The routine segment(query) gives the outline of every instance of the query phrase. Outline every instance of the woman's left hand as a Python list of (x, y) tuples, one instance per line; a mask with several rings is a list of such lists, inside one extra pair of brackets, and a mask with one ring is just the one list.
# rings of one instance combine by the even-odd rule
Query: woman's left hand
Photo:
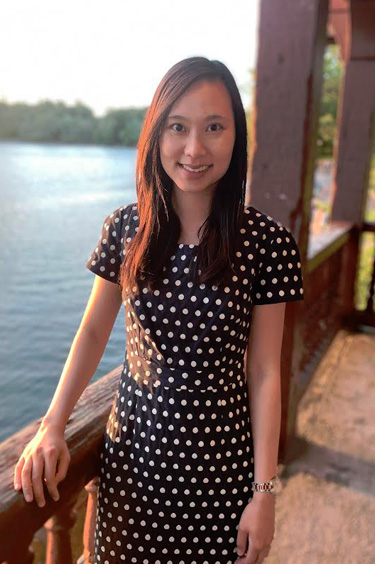
[(269, 553), (275, 530), (275, 497), (273, 494), (264, 492), (254, 492), (251, 502), (245, 507), (240, 520), (237, 537), (237, 553), (239, 557), (234, 564), (261, 564)]

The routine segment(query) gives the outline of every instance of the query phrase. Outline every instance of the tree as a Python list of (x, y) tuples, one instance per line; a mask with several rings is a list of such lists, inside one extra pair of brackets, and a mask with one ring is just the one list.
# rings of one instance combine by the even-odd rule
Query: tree
[(337, 109), (340, 92), (343, 68), (343, 64), (340, 59), (340, 55), (339, 46), (335, 44), (327, 45), (324, 56), (323, 71), (323, 83), (319, 125), (317, 140), (318, 150), (318, 157), (333, 155), (333, 148), (337, 132)]

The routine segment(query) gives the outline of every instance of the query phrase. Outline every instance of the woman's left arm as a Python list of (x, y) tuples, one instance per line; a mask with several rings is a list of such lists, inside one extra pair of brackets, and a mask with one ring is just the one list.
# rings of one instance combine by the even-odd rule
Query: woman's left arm
[[(254, 306), (246, 357), (246, 373), (249, 395), (249, 401), (254, 451), (254, 476), (252, 481), (261, 482), (269, 481), (276, 473), (277, 469), (278, 454), (281, 420), (281, 391), (280, 370), (281, 352), (285, 313), (285, 302)], [(238, 560), (242, 564), (252, 563), (258, 554), (257, 564), (262, 562), (267, 555), (274, 535), (275, 517), (275, 498), (273, 494), (261, 492), (254, 492), (252, 500), (245, 509), (241, 518), (237, 539), (237, 554), (244, 554), (249, 541), (248, 549), (246, 555)]]
[(280, 375), (281, 353), (285, 313), (285, 302), (280, 303), (254, 306), (251, 326), (246, 357), (246, 372), (249, 394), (254, 447), (254, 481), (259, 482), (267, 481), (276, 474), (281, 420), (281, 380)]

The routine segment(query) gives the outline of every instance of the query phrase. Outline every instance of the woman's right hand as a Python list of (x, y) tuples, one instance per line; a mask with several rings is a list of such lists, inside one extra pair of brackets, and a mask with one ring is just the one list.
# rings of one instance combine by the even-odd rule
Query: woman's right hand
[(41, 426), (35, 436), (26, 446), (15, 467), (14, 474), (14, 488), (17, 490), (23, 489), (24, 496), (26, 501), (30, 502), (35, 498), (39, 507), (45, 506), (45, 500), (43, 482), (45, 483), (49, 493), (54, 500), (58, 502), (59, 496), (57, 486), (66, 476), (71, 457), (64, 436), (64, 431), (60, 428), (48, 425), (45, 428)]

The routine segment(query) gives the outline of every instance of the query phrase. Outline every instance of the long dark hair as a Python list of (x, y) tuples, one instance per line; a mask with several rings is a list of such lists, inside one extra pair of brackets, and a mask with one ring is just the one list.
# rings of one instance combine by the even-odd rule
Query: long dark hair
[(191, 85), (199, 80), (220, 81), (225, 85), (231, 100), (235, 123), (235, 141), (230, 166), (215, 188), (210, 214), (199, 230), (204, 232), (200, 239), (193, 277), (201, 283), (209, 282), (219, 285), (225, 282), (232, 272), (232, 264), (241, 218), (244, 210), (247, 168), (247, 134), (246, 117), (239, 91), (233, 76), (225, 64), (219, 61), (196, 56), (185, 59), (177, 63), (168, 70), (158, 86), (146, 114), (137, 146), (136, 183), (139, 223), (138, 229), (125, 252), (125, 257), (121, 269), (120, 279), (124, 300), (127, 288), (131, 293), (142, 279), (146, 279), (151, 289), (155, 288), (162, 274), (163, 268), (178, 244), (181, 226), (179, 218), (172, 206), (173, 181), (165, 172), (161, 163), (159, 147), (159, 137), (172, 106)]

